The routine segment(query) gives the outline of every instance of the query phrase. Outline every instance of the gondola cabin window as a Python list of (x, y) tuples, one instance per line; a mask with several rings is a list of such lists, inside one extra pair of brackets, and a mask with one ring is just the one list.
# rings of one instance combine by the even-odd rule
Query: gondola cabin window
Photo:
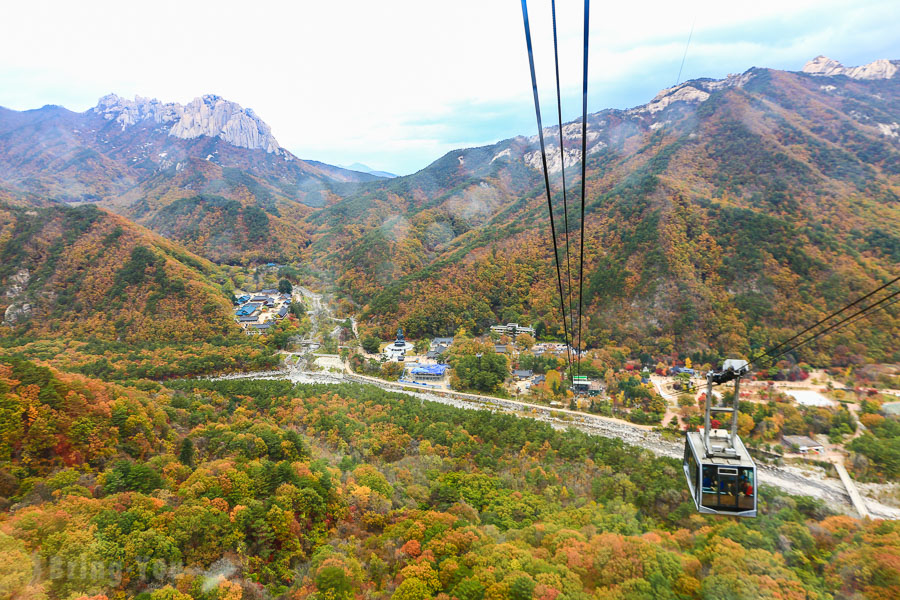
[(701, 500), (700, 504), (704, 507), (717, 510), (750, 510), (754, 509), (755, 484), (753, 467), (725, 467), (714, 465), (703, 465)]

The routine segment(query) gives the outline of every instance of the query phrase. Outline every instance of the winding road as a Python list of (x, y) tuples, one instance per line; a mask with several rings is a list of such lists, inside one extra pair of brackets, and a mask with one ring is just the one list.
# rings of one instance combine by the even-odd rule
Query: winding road
[[(350, 371), (349, 362), (344, 362), (343, 373), (311, 371), (301, 363), (286, 362), (285, 367), (279, 371), (230, 375), (222, 379), (287, 379), (297, 383), (327, 383), (336, 384), (348, 381), (372, 385), (388, 391), (406, 393), (421, 400), (441, 403), (465, 409), (502, 412), (546, 422), (559, 429), (574, 427), (591, 434), (620, 439), (627, 443), (646, 449), (658, 455), (681, 459), (684, 445), (665, 438), (649, 426), (644, 426), (617, 419), (514, 400), (480, 395), (421, 388), (357, 374)], [(821, 473), (788, 466), (781, 467), (758, 463), (758, 476), (761, 483), (778, 487), (792, 494), (812, 496), (823, 500), (834, 509), (846, 513), (856, 515), (850, 495), (840, 480), (826, 478)], [(334, 318), (321, 296), (305, 288), (295, 288), (309, 304), (314, 313), (314, 335), (328, 322), (344, 319)], [(855, 498), (872, 518), (900, 519), (900, 510), (880, 503), (869, 497)], [(352, 319), (353, 331), (357, 334), (356, 321)]]

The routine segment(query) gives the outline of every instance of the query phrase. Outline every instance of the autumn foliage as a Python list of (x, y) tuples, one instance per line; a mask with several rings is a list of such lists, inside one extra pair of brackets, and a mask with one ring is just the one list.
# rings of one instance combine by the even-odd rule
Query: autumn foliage
[[(832, 516), (820, 503), (762, 488), (760, 518), (739, 521), (696, 515), (680, 479), (678, 463), (618, 442), (511, 416), (461, 410), (363, 386), (293, 385), (285, 381), (179, 381), (150, 393), (65, 374), (22, 361), (0, 361), (4, 419), (0, 465), (0, 481), (8, 510), (0, 518), (0, 583), (21, 597), (64, 598), (148, 594), (157, 600), (256, 598), (264, 592), (296, 598), (511, 598), (574, 599), (639, 597), (696, 598), (827, 598), (837, 596), (895, 597), (898, 592), (898, 529), (893, 523)], [(120, 565), (112, 580), (106, 567)], [(31, 579), (35, 559), (39, 577)]]

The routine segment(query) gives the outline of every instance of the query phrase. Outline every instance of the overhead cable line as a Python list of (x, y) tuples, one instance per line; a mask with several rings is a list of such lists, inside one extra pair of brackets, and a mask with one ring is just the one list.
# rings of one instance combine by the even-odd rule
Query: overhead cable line
[(900, 289), (851, 315), (844, 318), (821, 331), (801, 341), (787, 349), (782, 351), (776, 355), (769, 355), (769, 361), (770, 363), (800, 347), (828, 333), (860, 315), (864, 315), (877, 308), (885, 302), (890, 299), (900, 295)]
[(771, 356), (773, 352), (802, 336), (842, 313), (867, 299), (900, 280), (900, 276), (898, 276), (840, 309), (832, 313), (788, 339), (750, 360), (749, 364), (753, 364), (767, 356)]
[(572, 364), (567, 322), (557, 241), (546, 155), (540, 107), (533, 55), (533, 50), (527, 8), (527, 0), (522, 0), (521, 2), (529, 63), (540, 147), (544, 178), (549, 211), (559, 296), (562, 319), (567, 348), (567, 358), (570, 369)]
[[(567, 198), (565, 171), (565, 154), (562, 124), (561, 99), (558, 51), (558, 44), (556, 20), (555, 0), (551, 0), (553, 39), (556, 83), (556, 95), (558, 111), (559, 143), (561, 166), (561, 174), (564, 215), (565, 254), (566, 258), (567, 284), (566, 288), (567, 292), (566, 296), (568, 301), (570, 326), (572, 330), (571, 345), (574, 345), (574, 323), (572, 311), (572, 285), (569, 232)], [(565, 343), (570, 344), (570, 340), (568, 338)]]
[[(794, 340), (834, 317), (900, 280), (900, 276), (885, 284), (840, 309), (766, 352), (748, 361), (747, 366), (752, 366), (768, 355), (770, 365), (780, 358), (836, 329), (849, 326), (880, 310), (884, 310), (900, 301), (900, 289), (874, 303), (865, 307), (824, 329), (778, 353), (773, 355), (775, 350)], [(890, 299), (895, 299), (885, 304)]]
[(688, 38), (683, 55), (683, 56), (676, 80), (675, 85), (676, 86), (680, 83), (681, 79), (682, 72), (685, 62), (688, 51), (690, 45), (695, 24), (696, 20), (696, 14), (695, 14), (690, 30)]
[(846, 326), (852, 325), (866, 318), (872, 313), (877, 312), (881, 310), (886, 310), (890, 307), (900, 302), (900, 297), (898, 297), (884, 305), (874, 309), (869, 313), (863, 314), (858, 318), (851, 321), (846, 324)]
[(587, 113), (588, 67), (589, 19), (589, 0), (584, 0), (583, 82), (582, 103), (583, 112), (582, 121), (581, 183), (581, 206), (580, 229), (579, 276), (578, 321), (578, 343), (576, 350), (578, 361), (578, 374), (580, 375), (582, 340), (583, 285), (584, 263), (584, 246), (585, 228), (584, 224), (585, 208), (586, 179)]

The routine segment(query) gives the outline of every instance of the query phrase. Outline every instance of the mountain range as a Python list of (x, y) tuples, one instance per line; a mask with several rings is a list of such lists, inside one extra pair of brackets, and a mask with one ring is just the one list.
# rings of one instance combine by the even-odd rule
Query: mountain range
[[(307, 237), (297, 223), (315, 206), (322, 206), (321, 190), (339, 183), (373, 181), (379, 177), (314, 161), (303, 161), (278, 145), (269, 127), (252, 110), (210, 94), (184, 105), (137, 97), (131, 101), (112, 94), (102, 97), (96, 107), (79, 114), (54, 105), (22, 112), (0, 108), (0, 184), (11, 196), (40, 202), (97, 203), (164, 234), (215, 260), (297, 259)], [(265, 236), (254, 237), (250, 223), (260, 224)]]
[[(632, 371), (633, 360), (697, 368), (780, 340), (900, 273), (900, 65), (889, 60), (850, 68), (820, 56), (798, 73), (757, 68), (721, 80), (697, 79), (664, 90), (644, 106), (589, 115), (586, 157), (581, 152), (580, 122), (546, 128), (553, 193), (545, 191), (538, 137), (519, 137), (449, 153), (411, 176), (388, 178), (300, 159), (285, 151), (256, 113), (211, 95), (183, 105), (109, 96), (85, 114), (54, 107), (22, 112), (0, 110), (0, 600), (488, 600), (900, 598), (900, 521), (896, 520), (900, 425), (889, 405), (899, 369), (869, 362), (899, 362), (900, 303), (803, 349), (792, 358), (831, 369), (804, 382), (802, 391), (828, 401), (808, 406), (781, 386), (741, 386), (736, 446), (759, 466), (737, 478), (705, 457), (703, 494), (728, 507), (755, 505), (755, 519), (699, 513), (683, 476), (678, 430), (703, 423), (692, 392), (664, 399)], [(510, 367), (543, 377), (522, 402), (477, 402), (468, 393), (439, 403), (373, 379), (316, 372), (305, 339), (346, 356), (354, 369), (388, 375), (398, 363), (378, 364), (339, 344), (358, 324), (362, 347), (400, 324), (415, 343), (430, 334), (458, 335), (447, 357), (454, 389), (500, 385)], [(547, 195), (563, 247), (584, 245), (585, 321), (590, 377), (605, 379), (605, 392), (585, 404), (565, 389), (560, 359), (535, 347), (508, 360), (498, 347), (469, 338), (499, 321), (532, 325), (541, 339), (561, 339)], [(259, 330), (235, 324), (236, 289), (284, 293), (293, 282), (294, 301)], [(808, 378), (808, 365), (755, 363), (761, 379)], [(795, 455), (806, 435), (829, 440), (827, 455)], [(564, 281), (581, 271), (579, 256), (560, 253)]]
[[(721, 80), (695, 79), (661, 91), (649, 103), (626, 110), (608, 109), (588, 116), (585, 227), (585, 341), (593, 345), (614, 341), (646, 350), (724, 353), (762, 344), (812, 321), (896, 272), (900, 259), (900, 61), (881, 60), (851, 68), (818, 56), (797, 73), (756, 67)], [(541, 331), (561, 329), (538, 136), (510, 138), (488, 146), (452, 151), (417, 173), (392, 179), (297, 158), (279, 146), (270, 129), (251, 111), (212, 95), (183, 105), (109, 95), (84, 114), (53, 106), (21, 113), (0, 108), (0, 198), (9, 204), (96, 203), (183, 245), (190, 251), (217, 262), (302, 261), (363, 311), (363, 327), (386, 335), (400, 323), (413, 335), (449, 334), (461, 327), (480, 332), (496, 320), (532, 323)], [(580, 198), (581, 122), (574, 121), (559, 128), (544, 129), (558, 228), (568, 220), (571, 246), (578, 246), (579, 210), (562, 211), (561, 168), (565, 164), (569, 207)], [(870, 331), (853, 330), (807, 352), (810, 361), (839, 346), (861, 347), (873, 357), (900, 359), (886, 332), (897, 329), (900, 317), (889, 309), (876, 318), (888, 320)], [(566, 272), (578, 269), (576, 257), (561, 257)]]
[[(727, 352), (786, 336), (896, 273), (900, 256), (900, 79), (896, 72), (900, 61), (880, 61), (850, 70), (819, 56), (798, 73), (756, 68), (720, 80), (698, 79), (662, 91), (647, 104), (626, 110), (606, 110), (588, 116), (585, 264), (586, 341), (593, 345), (616, 341), (657, 351)], [(537, 136), (512, 138), (490, 146), (452, 151), (419, 173), (395, 180), (374, 182), (309, 217), (326, 235), (313, 235), (313, 255), (336, 274), (338, 287), (366, 307), (365, 320), (387, 335), (399, 321), (413, 334), (451, 333), (461, 326), (481, 331), (489, 321), (518, 321), (561, 330), (549, 228)], [(818, 350), (807, 349), (807, 358), (821, 360), (837, 346), (851, 346), (882, 359), (897, 358), (897, 346), (885, 332), (900, 325), (897, 312), (881, 313), (881, 327), (837, 336)], [(570, 207), (579, 196), (580, 122), (562, 126)], [(558, 128), (548, 127), (545, 134), (559, 228), (563, 222)], [(570, 212), (570, 230), (577, 231), (579, 214)]]

